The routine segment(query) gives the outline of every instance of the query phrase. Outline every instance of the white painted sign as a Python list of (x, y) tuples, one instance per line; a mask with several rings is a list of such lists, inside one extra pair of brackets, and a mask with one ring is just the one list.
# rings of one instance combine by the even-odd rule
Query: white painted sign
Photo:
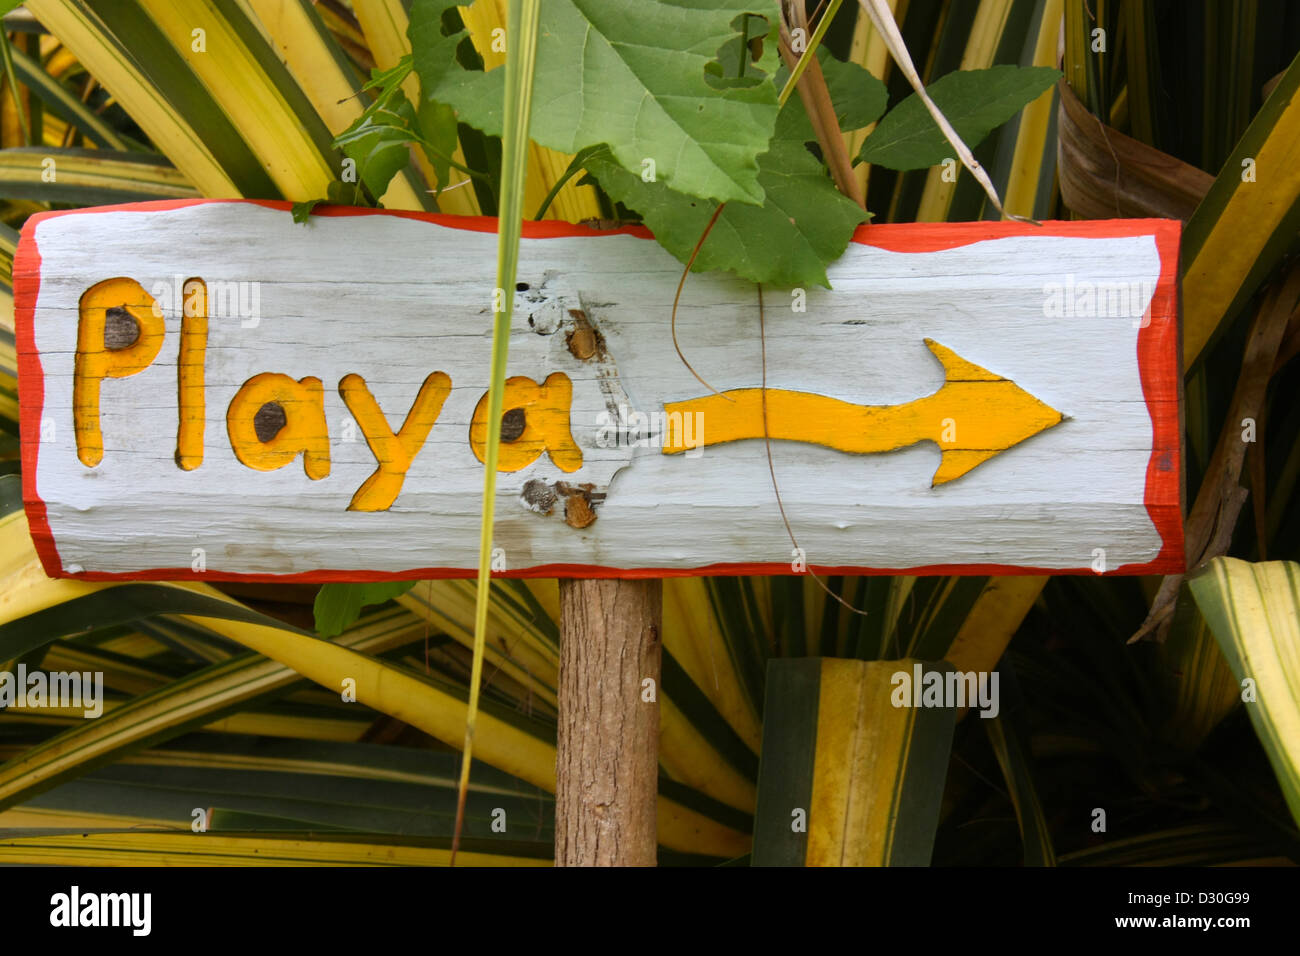
[[(829, 272), (833, 289), (765, 290), (767, 354), (765, 395), (755, 286), (725, 275), (692, 275), (679, 306), (677, 338), (694, 367), (720, 394), (703, 387), (675, 354), (668, 320), (682, 266), (637, 228), (602, 233), (558, 223), (526, 224), (515, 296), (496, 516), (497, 572), (534, 575), (844, 572), (972, 573), (1013, 572), (1159, 573), (1182, 569), (1182, 498), (1176, 274), (1178, 223), (1155, 220), (1030, 225), (989, 223), (864, 227)], [(476, 566), (492, 317), (504, 293), (496, 289), (494, 220), (333, 208), (295, 225), (284, 203), (180, 201), (43, 214), (27, 222), (15, 265), (25, 496), (32, 531), (49, 574), (84, 577), (363, 579), (469, 575)], [(800, 549), (794, 550), (773, 493), (765, 431), (780, 492)]]

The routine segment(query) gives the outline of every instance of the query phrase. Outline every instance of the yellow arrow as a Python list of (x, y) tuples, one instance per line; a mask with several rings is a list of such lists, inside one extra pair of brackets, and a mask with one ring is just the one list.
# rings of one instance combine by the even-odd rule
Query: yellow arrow
[[(767, 389), (768, 434), (771, 438), (811, 443), (859, 454), (893, 451), (929, 439), (941, 447), (941, 463), (932, 480), (932, 487), (954, 480), (985, 461), (1063, 420), (1064, 416), (1012, 382), (966, 360), (929, 338), (924, 341), (945, 369), (945, 381), (938, 391), (922, 398), (892, 406), (860, 405), (813, 393), (776, 389)], [(694, 447), (764, 437), (762, 388), (745, 388), (664, 405), (668, 427), (662, 453), (675, 454)], [(681, 422), (689, 415), (699, 413), (698, 426), (693, 431), (693, 443), (686, 442)]]

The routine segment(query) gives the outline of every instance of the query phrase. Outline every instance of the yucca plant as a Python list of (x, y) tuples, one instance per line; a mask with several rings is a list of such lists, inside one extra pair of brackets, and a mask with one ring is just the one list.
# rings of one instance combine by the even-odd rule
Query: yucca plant
[[(559, 598), (555, 581), (495, 581), (485, 611), (482, 681), (473, 681), (477, 594), (472, 582), (424, 581), (405, 589), (52, 581), (41, 572), (21, 508), (11, 284), (15, 228), (40, 209), (178, 196), (281, 198), (309, 207), (321, 201), (494, 216), (504, 208), (501, 133), (436, 83), (502, 65), (492, 32), (506, 26), (506, 3), (303, 0), (33, 0), (5, 17), (6, 87), (0, 91), (0, 281), (0, 539), (0, 672), (24, 667), (104, 673), (103, 716), (11, 708), (0, 719), (0, 861), (69, 863), (448, 862), (471, 686), (481, 693), (459, 861), (533, 865), (553, 858)], [(1178, 601), (1180, 582), (1033, 578), (794, 578), (666, 580), (658, 821), (661, 862), (895, 863), (1122, 864), (1300, 860), (1294, 798), (1295, 750), (1280, 744), (1298, 698), (1293, 633), (1210, 610), (1203, 583)], [(1036, 219), (1140, 215), (1184, 217), (1185, 358), (1193, 561), (1228, 551), (1251, 559), (1297, 557), (1295, 381), (1300, 322), (1280, 276), (1296, 232), (1300, 22), (1269, 25), (1251, 2), (1230, 16), (1224, 5), (1058, 0), (893, 0), (890, 8), (919, 73), (989, 175), (1007, 213)], [(804, 10), (835, 138), (799, 155), (821, 197), (816, 229), (846, 239), (857, 222), (995, 218), (1000, 214), (972, 176), (948, 177), (936, 157), (887, 155), (869, 134), (913, 93), (863, 3)], [(599, 145), (552, 149), (532, 142), (521, 197), (523, 212), (574, 221), (643, 219), (685, 261), (718, 205), (681, 217)], [(935, 721), (880, 706), (900, 660), (1003, 674), (999, 717)], [(1065, 81), (994, 113), (961, 73), (1001, 66), (1061, 68)], [(757, 65), (786, 81), (767, 26), (746, 19), (718, 58), (721, 80)], [(762, 231), (748, 248), (705, 243), (695, 268), (764, 269)], [(1261, 642), (1275, 650), (1269, 695), (1242, 702), (1243, 668)], [(788, 810), (816, 791), (835, 811), (802, 840), (790, 840)], [(1295, 621), (1295, 596), (1272, 589), (1270, 620)], [(835, 774), (851, 752), (869, 752), (871, 772)], [(1236, 519), (1238, 474), (1251, 486), (1250, 518)], [(835, 258), (834, 241), (808, 243), (822, 262)], [(1124, 643), (1147, 624), (1164, 642)], [(1230, 442), (1254, 421), (1247, 454)], [(819, 720), (848, 701), (854, 719)], [(788, 108), (814, 113), (817, 103), (795, 95)], [(1094, 827), (1097, 808), (1111, 808), (1106, 830)]]

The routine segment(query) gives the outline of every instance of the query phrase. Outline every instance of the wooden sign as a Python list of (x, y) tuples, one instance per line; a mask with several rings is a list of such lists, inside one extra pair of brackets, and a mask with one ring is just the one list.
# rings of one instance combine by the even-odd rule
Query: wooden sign
[[(1043, 224), (981, 223), (864, 227), (828, 273), (834, 289), (765, 289), (766, 395), (755, 285), (723, 274), (692, 275), (678, 310), (677, 341), (714, 394), (684, 366), (673, 348), (669, 314), (682, 266), (637, 227), (601, 232), (554, 222), (525, 224), (505, 395), (493, 570), (539, 576), (632, 576), (713, 573), (850, 573), (1170, 573), (1183, 569), (1176, 221), (1132, 220)], [(496, 223), (489, 219), (327, 208), (297, 225), (283, 202), (176, 201), (41, 214), (26, 223), (15, 265), (24, 486), (29, 522), (48, 574), (86, 578), (294, 578), (311, 581), (469, 575), (476, 568), (492, 318), (507, 293), (494, 288)], [(777, 506), (772, 471), (799, 548), (794, 548)]]

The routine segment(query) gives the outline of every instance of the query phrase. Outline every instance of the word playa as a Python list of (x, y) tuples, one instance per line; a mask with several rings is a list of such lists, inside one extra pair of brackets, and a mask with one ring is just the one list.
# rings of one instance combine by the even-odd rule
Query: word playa
[[(330, 207), (296, 224), (286, 203), (198, 200), (46, 212), (28, 218), (14, 260), (14, 300), (24, 503), (33, 540), (47, 574), (97, 580), (134, 578), (339, 580), (465, 577), (477, 569), (487, 437), (500, 424), (493, 547), (510, 557), (502, 575), (555, 577), (824, 573), (836, 574), (1179, 573), (1183, 568), (1177, 222), (1143, 220), (1043, 224), (971, 223), (863, 227), (828, 273), (829, 288), (806, 288), (802, 311), (771, 309), (760, 347), (752, 285), (720, 272), (694, 274), (671, 329), (682, 264), (641, 229), (596, 230), (554, 222), (525, 224), (510, 309), (508, 361), (499, 422), (489, 421), (493, 331), (508, 293), (497, 289), (495, 223), (479, 218)], [(806, 561), (790, 562), (791, 542), (773, 488), (773, 472)], [(1060, 282), (1061, 317), (1043, 318), (1051, 280)]]
[[(73, 409), (78, 459), (89, 468), (98, 466), (105, 455), (99, 414), (103, 381), (132, 376), (149, 367), (159, 355), (165, 335), (163, 307), (133, 279), (119, 277), (101, 281), (85, 292), (80, 303), (73, 391)], [(270, 471), (286, 467), (301, 455), (305, 473), (312, 481), (327, 478), (331, 469), (330, 439), (320, 378), (295, 378), (279, 372), (261, 372), (246, 380), (229, 403), (225, 417), (230, 446), (237, 460), (253, 470)], [(395, 433), (362, 376), (348, 373), (337, 384), (338, 392), (360, 428), (378, 466), (352, 497), (349, 511), (386, 511), (396, 500), (410, 466), (431, 432), (453, 387), (450, 376), (437, 370), (424, 379), (400, 429)], [(500, 471), (519, 471), (546, 453), (562, 472), (577, 471), (584, 459), (569, 429), (572, 382), (564, 373), (553, 373), (540, 385), (532, 379), (514, 376), (505, 383)], [(175, 461), (180, 470), (193, 471), (203, 464), (206, 417), (205, 366), (208, 332), (207, 287), (200, 277), (186, 281), (177, 367), (178, 419)], [(483, 392), (468, 431), (468, 442), (480, 463), (486, 459), (488, 393)]]

